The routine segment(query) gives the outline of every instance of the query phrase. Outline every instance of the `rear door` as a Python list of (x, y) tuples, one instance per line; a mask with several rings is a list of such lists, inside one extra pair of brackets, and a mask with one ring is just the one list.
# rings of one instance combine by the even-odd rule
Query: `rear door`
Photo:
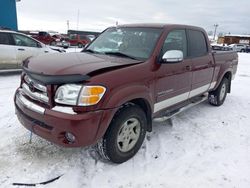
[(0, 69), (16, 69), (17, 67), (17, 55), (14, 44), (13, 45), (13, 40), (11, 40), (11, 37), (10, 33), (4, 32), (0, 32)]
[(213, 76), (214, 70), (214, 66), (212, 56), (210, 51), (208, 48), (207, 41), (204, 33), (198, 30), (187, 30), (188, 42), (188, 55), (192, 62), (192, 86), (191, 91), (189, 97), (192, 97), (200, 94), (208, 90), (210, 86)]
[(170, 50), (179, 50), (183, 52), (184, 58), (182, 62), (177, 63), (173, 63), (161, 64), (160, 69), (156, 73), (156, 103), (154, 107), (154, 111), (155, 113), (169, 107), (181, 102), (187, 100), (191, 89), (191, 84), (192, 74), (191, 69), (192, 63), (191, 59), (187, 59), (187, 40), (186, 33), (185, 29), (177, 29), (169, 32), (166, 38), (163, 46), (161, 50), (160, 59), (164, 53)]
[(13, 33), (15, 34), (12, 34), (13, 39), (15, 43), (15, 48), (17, 55), (17, 62), (19, 67), (20, 67), (23, 61), (28, 58), (31, 57), (39, 55), (41, 52), (42, 48), (40, 47), (39, 46), (38, 42), (24, 35)]

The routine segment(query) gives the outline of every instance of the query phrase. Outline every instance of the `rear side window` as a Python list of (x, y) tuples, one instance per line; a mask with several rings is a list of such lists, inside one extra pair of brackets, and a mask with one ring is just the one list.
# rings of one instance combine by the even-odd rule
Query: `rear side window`
[(198, 57), (206, 55), (208, 52), (208, 50), (205, 37), (203, 33), (201, 31), (189, 30), (188, 31), (188, 40), (189, 38), (188, 45), (188, 56), (193, 57)]
[(7, 33), (0, 33), (0, 45), (10, 45), (10, 41), (9, 34)]

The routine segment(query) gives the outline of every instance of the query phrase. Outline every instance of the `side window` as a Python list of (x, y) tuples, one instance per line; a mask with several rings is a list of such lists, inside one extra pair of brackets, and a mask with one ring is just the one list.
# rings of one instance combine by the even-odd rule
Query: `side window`
[(9, 35), (8, 33), (0, 33), (0, 45), (10, 45), (11, 44), (10, 40)]
[(203, 33), (201, 31), (189, 30), (188, 31), (188, 40), (189, 38), (188, 47), (189, 51), (188, 52), (188, 56), (193, 57), (198, 57), (203, 56), (207, 54), (208, 50), (205, 37)]
[(170, 50), (179, 50), (183, 52), (183, 53), (184, 58), (187, 57), (187, 43), (186, 34), (185, 30), (174, 30), (170, 32), (164, 42), (164, 44), (162, 48), (162, 55), (166, 52)]
[(36, 41), (31, 39), (32, 38), (29, 38), (25, 36), (17, 34), (13, 34), (14, 42), (15, 40), (15, 45), (20, 46), (34, 47), (38, 47), (38, 45)]

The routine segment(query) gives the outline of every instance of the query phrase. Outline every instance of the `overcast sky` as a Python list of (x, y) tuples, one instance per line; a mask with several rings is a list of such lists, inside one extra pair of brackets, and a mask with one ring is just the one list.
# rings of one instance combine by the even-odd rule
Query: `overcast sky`
[(78, 26), (79, 30), (86, 30), (101, 31), (107, 27), (115, 25), (116, 21), (120, 24), (149, 22), (172, 23), (195, 25), (203, 27), (207, 31), (214, 31), (214, 24), (219, 23), (218, 32), (232, 33), (237, 34), (250, 34), (250, 0), (166, 0), (85, 0), (21, 0), (17, 5), (18, 25), (20, 30), (29, 30), (33, 29), (40, 30), (53, 30), (61, 32), (67, 32), (67, 20), (69, 20), (69, 29), (77, 29), (77, 18), (79, 12), (79, 22)]

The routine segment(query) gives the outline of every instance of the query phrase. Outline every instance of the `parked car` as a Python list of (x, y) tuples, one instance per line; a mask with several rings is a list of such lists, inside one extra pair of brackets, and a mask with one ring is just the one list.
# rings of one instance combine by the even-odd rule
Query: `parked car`
[(67, 38), (64, 36), (59, 34), (55, 34), (51, 36), (54, 38), (55, 38), (55, 46), (62, 47), (66, 49), (70, 47), (70, 43), (68, 42), (68, 38)]
[(216, 44), (211, 44), (212, 50), (217, 51), (229, 51), (233, 50), (233, 48), (229, 46), (225, 46)]
[(15, 69), (20, 68), (22, 63), (26, 58), (30, 57), (34, 57), (42, 54), (59, 52), (61, 50), (57, 49), (52, 49), (44, 44), (24, 34), (12, 31), (4, 30), (0, 30), (0, 69)]
[(63, 36), (57, 33), (54, 33), (50, 34), (49, 32), (41, 31), (40, 33), (39, 31), (37, 35), (33, 34), (32, 37), (41, 42), (45, 44), (53, 46), (57, 46), (65, 48), (68, 48), (70, 45), (71, 44), (67, 41), (66, 40)]
[(36, 36), (34, 33), (33, 38), (34, 38), (43, 43), (47, 45), (50, 45), (55, 46), (56, 44), (56, 38), (52, 37), (48, 32), (40, 31)]
[(245, 52), (245, 49), (247, 45), (243, 44), (232, 44), (228, 46), (231, 47), (234, 51), (241, 52)]
[(84, 46), (90, 42), (92, 41), (88, 38), (88, 37), (84, 35), (74, 34), (70, 34), (69, 37), (69, 42), (71, 46), (78, 46), (79, 48), (83, 48)]
[[(14, 100), (18, 119), (30, 131), (56, 144), (67, 147), (79, 147), (97, 144), (96, 148), (100, 156), (115, 163), (122, 163), (134, 156), (140, 148), (147, 132), (152, 130), (152, 120), (167, 119), (196, 104), (208, 100), (211, 105), (218, 106), (223, 104), (227, 95), (231, 90), (231, 81), (236, 73), (238, 61), (238, 54), (233, 51), (212, 53), (206, 31), (198, 27), (179, 25), (151, 24), (134, 24), (108, 28), (101, 34), (86, 48), (82, 52), (43, 56), (27, 60), (24, 64), (20, 87), (16, 91)], [(116, 34), (120, 34), (115, 40), (111, 40)]]
[(246, 54), (247, 53), (250, 53), (250, 45), (247, 45), (245, 49)]

